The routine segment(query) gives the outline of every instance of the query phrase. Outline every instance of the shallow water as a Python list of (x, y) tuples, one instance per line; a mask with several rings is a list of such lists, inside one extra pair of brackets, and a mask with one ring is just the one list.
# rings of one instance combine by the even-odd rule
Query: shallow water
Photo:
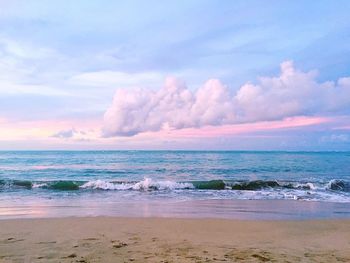
[[(0, 218), (9, 217), (28, 217), (69, 215), (133, 215), (142, 216), (136, 208), (149, 210), (150, 216), (161, 216), (165, 213), (170, 216), (187, 215), (207, 217), (241, 217), (242, 213), (251, 218), (295, 218), (291, 213), (285, 213), (282, 204), (275, 208), (276, 200), (294, 200), (284, 204), (296, 203), (298, 208), (292, 213), (298, 215), (298, 209), (305, 211), (298, 218), (348, 217), (350, 209), (350, 152), (228, 152), (194, 151), (87, 151), (83, 152), (67, 151), (14, 151), (12, 152), (0, 152)], [(234, 209), (238, 203), (244, 204), (244, 213)], [(258, 200), (264, 209), (254, 209)], [(264, 204), (272, 204), (270, 208)]]

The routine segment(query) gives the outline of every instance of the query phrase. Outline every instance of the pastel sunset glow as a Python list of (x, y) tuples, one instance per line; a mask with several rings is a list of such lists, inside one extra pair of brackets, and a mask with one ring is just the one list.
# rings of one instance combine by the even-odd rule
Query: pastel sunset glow
[(72, 0), (0, 0), (0, 262), (96, 262), (107, 263), (184, 262), (350, 262), (350, 0)]
[(0, 150), (73, 149), (77, 150), (116, 149), (257, 150), (350, 150), (350, 40), (350, 1), (320, 1), (316, 3), (304, 1), (302, 5), (296, 1), (172, 1), (49, 1), (15, 1), (0, 1)]

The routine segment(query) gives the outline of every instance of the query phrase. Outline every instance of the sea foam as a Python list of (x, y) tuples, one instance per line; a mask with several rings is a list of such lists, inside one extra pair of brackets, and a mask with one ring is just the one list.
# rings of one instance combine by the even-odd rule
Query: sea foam
[(100, 180), (90, 181), (79, 187), (85, 189), (89, 189), (112, 190), (141, 190), (145, 191), (156, 190), (164, 190), (187, 189), (192, 189), (194, 188), (193, 184), (189, 183), (182, 183), (170, 181), (155, 181), (149, 178), (145, 178), (144, 180), (137, 182), (111, 182)]

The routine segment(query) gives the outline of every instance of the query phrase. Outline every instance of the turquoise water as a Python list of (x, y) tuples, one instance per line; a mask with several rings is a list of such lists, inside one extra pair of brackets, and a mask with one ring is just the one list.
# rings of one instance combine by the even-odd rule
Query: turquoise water
[(272, 200), (291, 200), (296, 203), (315, 202), (342, 204), (342, 209), (350, 206), (350, 152), (223, 152), (201, 151), (41, 151), (16, 151), (8, 152), (2, 151), (0, 155), (0, 215), (27, 215), (36, 207), (68, 207), (72, 205), (81, 211), (85, 208), (97, 207), (99, 211), (119, 207), (123, 204), (131, 204), (136, 207), (158, 202), (162, 204), (172, 204), (220, 200), (227, 202), (245, 200), (255, 201)]

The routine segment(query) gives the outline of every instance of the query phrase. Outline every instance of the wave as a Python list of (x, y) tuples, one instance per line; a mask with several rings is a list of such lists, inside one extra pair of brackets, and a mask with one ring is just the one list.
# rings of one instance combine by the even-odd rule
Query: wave
[(0, 190), (13, 189), (45, 189), (66, 191), (85, 190), (127, 190), (146, 191), (169, 190), (184, 190), (188, 189), (197, 190), (229, 190), (250, 191), (254, 191), (267, 189), (271, 190), (275, 189), (308, 190), (322, 190), (331, 191), (350, 192), (350, 181), (335, 179), (326, 183), (296, 182), (285, 181), (263, 180), (237, 181), (219, 180), (178, 182), (170, 181), (157, 181), (146, 177), (143, 181), (110, 181), (104, 180), (82, 181), (63, 180), (53, 181), (39, 181), (17, 180), (0, 180)]
[(337, 191), (350, 192), (350, 182), (345, 181), (343, 180), (333, 179), (328, 183), (326, 187), (331, 190)]
[(150, 178), (146, 178), (142, 181), (136, 182), (111, 182), (100, 180), (90, 181), (82, 185), (81, 188), (86, 189), (90, 189), (111, 190), (164, 190), (187, 189), (192, 189), (194, 188), (193, 184), (184, 182), (160, 181), (154, 181)]

